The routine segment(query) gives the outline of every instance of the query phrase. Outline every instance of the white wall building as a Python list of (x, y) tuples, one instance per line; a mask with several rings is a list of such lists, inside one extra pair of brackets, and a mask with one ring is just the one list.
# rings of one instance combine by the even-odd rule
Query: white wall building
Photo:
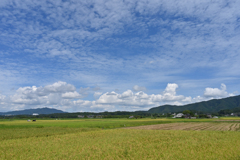
[(175, 116), (173, 117), (177, 118), (180, 118), (185, 114), (181, 113), (179, 113)]

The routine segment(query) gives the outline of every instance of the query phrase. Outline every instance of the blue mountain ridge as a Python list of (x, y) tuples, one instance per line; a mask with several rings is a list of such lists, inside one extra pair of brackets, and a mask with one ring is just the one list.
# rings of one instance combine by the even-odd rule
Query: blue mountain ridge
[(0, 112), (0, 115), (32, 115), (34, 113), (42, 114), (46, 114), (61, 113), (68, 113), (66, 112), (52, 108), (48, 108), (46, 107), (44, 108), (28, 109), (16, 111), (2, 112)]

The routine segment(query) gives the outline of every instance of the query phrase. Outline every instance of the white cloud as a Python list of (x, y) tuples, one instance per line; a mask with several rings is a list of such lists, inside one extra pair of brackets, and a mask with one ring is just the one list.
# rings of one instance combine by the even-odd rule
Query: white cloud
[(100, 96), (98, 100), (97, 99), (96, 103), (103, 104), (117, 104), (122, 102), (122, 100), (118, 98), (118, 94), (113, 91), (109, 93), (110, 92), (108, 92)]
[(100, 95), (102, 95), (102, 92), (94, 92), (94, 97), (95, 99), (99, 98)]
[(75, 91), (76, 89), (74, 85), (68, 84), (65, 82), (60, 81), (53, 84), (42, 87), (38, 87), (34, 86), (30, 87), (21, 87), (17, 90), (15, 94), (9, 97), (10, 98), (8, 102), (10, 104), (14, 105), (15, 110), (20, 104), (21, 106), (24, 105), (25, 107), (34, 106), (40, 106), (45, 105), (47, 106), (52, 105), (56, 105), (60, 106), (62, 104), (67, 104), (67, 100), (63, 99), (68, 99), (81, 98), (81, 95)]
[[(229, 93), (225, 90), (227, 89), (225, 84), (221, 84), (221, 89), (215, 88), (206, 88), (203, 96), (198, 96), (193, 98), (189, 96), (177, 95), (177, 91), (178, 85), (175, 83), (168, 83), (164, 91), (160, 94), (152, 94), (150, 95), (142, 91), (135, 93), (130, 90), (125, 91), (120, 94), (113, 91), (104, 93), (100, 92), (94, 92), (93, 96), (97, 99), (93, 101), (80, 99), (84, 97), (84, 96), (77, 92), (75, 86), (74, 86), (65, 82), (60, 81), (43, 87), (38, 87), (34, 86), (30, 87), (20, 87), (14, 95), (9, 96), (0, 95), (0, 106), (2, 110), (17, 110), (27, 108), (47, 106), (65, 110), (70, 111), (102, 111), (109, 110), (107, 111), (122, 110), (149, 109), (148, 108), (166, 104), (181, 105), (216, 98), (231, 96), (234, 95)], [(89, 88), (81, 88), (82, 94), (91, 89)], [(7, 109), (6, 106), (10, 106)]]
[(120, 99), (124, 99), (131, 98), (133, 96), (133, 92), (130, 90), (128, 90), (124, 92), (120, 95), (118, 95), (119, 100)]
[(185, 99), (186, 98), (182, 95), (176, 95), (176, 90), (178, 87), (178, 85), (174, 83), (168, 83), (168, 84), (162, 95), (161, 94), (155, 95), (152, 96), (154, 101), (164, 102), (165, 101), (181, 101)]
[(178, 85), (174, 83), (170, 84), (172, 83), (168, 83), (168, 84), (164, 92), (164, 94), (175, 95), (176, 95), (176, 90), (178, 87)]
[(62, 98), (60, 94), (56, 93), (50, 93), (47, 97), (48, 101), (47, 99), (47, 104), (52, 105), (57, 105), (61, 103), (61, 98)]
[(5, 105), (5, 101), (4, 103), (6, 96), (5, 95), (1, 95), (0, 93), (0, 109), (2, 105), (3, 106)]
[(141, 86), (136, 85), (134, 86), (133, 87), (133, 91), (137, 92), (140, 91), (145, 91), (147, 89), (145, 87), (141, 87)]
[(135, 95), (137, 99), (149, 99), (151, 97), (142, 91), (139, 92), (138, 91)]
[(206, 88), (204, 92), (204, 96), (206, 97), (219, 98), (226, 97), (231, 95), (233, 94), (229, 94), (226, 90), (227, 88), (225, 84), (221, 84), (221, 88), (220, 89), (218, 88)]
[(62, 98), (70, 99), (81, 98), (83, 97), (77, 92), (75, 91), (73, 92), (67, 92), (63, 94), (62, 93)]
[(0, 94), (0, 100), (4, 100), (6, 96)]
[(65, 83), (67, 82), (62, 82), (61, 81), (54, 83), (55, 84), (45, 86), (43, 89), (45, 92), (62, 93), (69, 92), (72, 92), (76, 90), (75, 86), (74, 86), (70, 84)]
[(186, 98), (181, 101), (185, 102), (190, 103), (192, 102), (192, 97), (184, 97)]
[(185, 97), (181, 95), (176, 95), (176, 89), (178, 86), (179, 85), (172, 83), (174, 84), (169, 83), (163, 93), (164, 94), (160, 94), (154, 95), (155, 94), (149, 95), (141, 91), (134, 94), (131, 90), (128, 90), (120, 94), (114, 92), (108, 93), (103, 94), (96, 102), (96, 103), (103, 104), (112, 104), (126, 106), (130, 105), (133, 106), (141, 106), (143, 107), (156, 105), (155, 106), (162, 104), (170, 103), (171, 104), (176, 104), (176, 101), (183, 102), (180, 104), (185, 103), (190, 101), (190, 99), (189, 97)]
[(89, 93), (88, 92), (90, 89), (90, 87), (84, 88), (81, 87), (79, 91), (79, 92), (83, 97), (87, 97)]

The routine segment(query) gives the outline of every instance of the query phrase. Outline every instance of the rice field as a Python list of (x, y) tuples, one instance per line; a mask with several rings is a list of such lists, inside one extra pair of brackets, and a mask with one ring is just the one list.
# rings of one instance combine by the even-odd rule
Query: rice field
[(24, 160), (43, 159), (107, 159), (172, 159), (197, 159), (201, 160), (210, 159), (216, 159), (220, 160), (231, 159), (240, 159), (240, 141), (239, 122), (235, 121), (213, 122), (216, 120), (190, 120), (180, 119), (176, 120), (168, 119), (137, 119), (132, 120), (126, 119), (102, 119), (98, 120), (94, 119), (74, 119), (70, 120), (37, 120), (37, 122), (28, 122), (25, 120), (0, 121), (0, 159), (5, 159), (9, 160), (16, 159)]

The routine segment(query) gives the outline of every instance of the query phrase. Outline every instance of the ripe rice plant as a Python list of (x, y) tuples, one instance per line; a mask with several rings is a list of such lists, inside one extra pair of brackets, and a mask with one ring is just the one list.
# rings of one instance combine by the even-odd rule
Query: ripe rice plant
[(162, 130), (151, 130), (116, 129), (112, 130), (104, 130), (72, 133), (61, 135), (54, 135), (46, 137), (35, 137), (16, 139), (3, 140), (0, 145), (0, 159), (239, 159), (240, 153), (239, 154), (240, 142), (240, 132), (228, 132), (200, 131)]
[[(175, 120), (169, 119), (140, 119), (136, 120), (122, 119), (104, 119), (98, 120), (80, 119), (71, 120), (38, 120), (35, 122), (29, 122), (20, 120), (10, 121), (0, 121), (0, 159), (90, 159), (239, 159), (240, 155), (239, 151), (240, 145), (240, 123), (236, 121), (232, 122), (214, 122), (214, 120), (191, 120), (179, 119)], [(124, 129), (118, 129), (125, 126)]]

